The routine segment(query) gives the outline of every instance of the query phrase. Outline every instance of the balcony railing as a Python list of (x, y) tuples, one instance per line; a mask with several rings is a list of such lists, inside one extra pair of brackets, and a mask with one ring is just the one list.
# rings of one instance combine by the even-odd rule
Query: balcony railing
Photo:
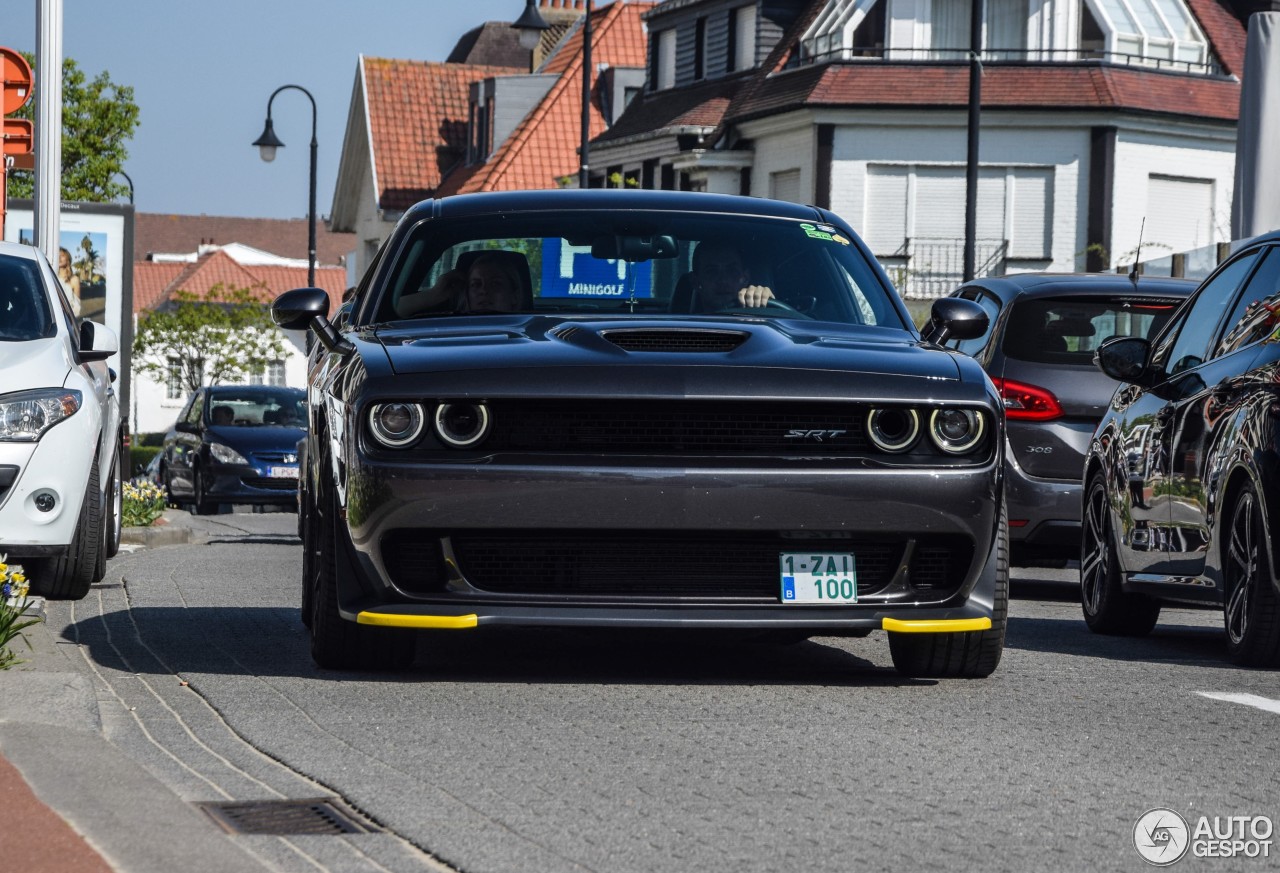
[[(1074, 49), (1011, 49), (989, 48), (980, 52), (983, 64), (1062, 64), (1099, 63), (1121, 66), (1209, 76), (1225, 75), (1217, 61), (1196, 61), (1107, 51), (1098, 46)], [(810, 43), (801, 43), (801, 50), (793, 55), (792, 63), (797, 67), (832, 62), (968, 63), (969, 49), (953, 48), (862, 48), (839, 46), (822, 50)]]
[[(946, 296), (963, 282), (964, 240), (949, 238), (907, 238), (895, 253), (876, 256), (904, 299), (932, 299)], [(975, 276), (1004, 276), (1007, 270), (1009, 241), (1000, 239), (981, 239), (975, 241)]]

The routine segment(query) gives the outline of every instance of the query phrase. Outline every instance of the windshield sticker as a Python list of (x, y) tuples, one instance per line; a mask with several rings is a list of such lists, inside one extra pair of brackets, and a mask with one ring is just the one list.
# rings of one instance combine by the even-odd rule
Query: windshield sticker
[(807, 223), (803, 223), (799, 226), (809, 238), (821, 240), (838, 242), (843, 245), (849, 245), (850, 241), (835, 231), (834, 227), (824, 225), (820, 227)]

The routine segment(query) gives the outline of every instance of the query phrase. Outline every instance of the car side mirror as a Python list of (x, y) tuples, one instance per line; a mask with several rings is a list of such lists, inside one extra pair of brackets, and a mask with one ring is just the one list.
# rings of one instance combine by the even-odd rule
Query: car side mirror
[(280, 295), (271, 305), (271, 316), (276, 325), (286, 330), (311, 329), (321, 343), (331, 352), (348, 355), (354, 352), (354, 345), (340, 337), (327, 316), (330, 306), (329, 294), (323, 289), (308, 287), (295, 289)]
[(105, 325), (94, 321), (85, 320), (80, 322), (79, 331), (79, 347), (77, 353), (80, 361), (85, 362), (105, 360), (118, 353), (119, 345), (115, 332)]
[(1093, 361), (1103, 373), (1117, 381), (1149, 386), (1151, 381), (1148, 375), (1147, 361), (1151, 347), (1146, 339), (1138, 337), (1118, 337), (1105, 341), (1095, 352)]
[(957, 297), (945, 297), (935, 301), (932, 306), (929, 320), (922, 331), (922, 337), (926, 340), (940, 345), (948, 340), (963, 340), (981, 337), (986, 331), (989, 324), (989, 317), (984, 309), (974, 301)]
[(198, 433), (198, 429), (196, 425), (190, 423), (185, 421), (180, 421), (175, 423), (174, 427), (175, 431), (185, 433)]

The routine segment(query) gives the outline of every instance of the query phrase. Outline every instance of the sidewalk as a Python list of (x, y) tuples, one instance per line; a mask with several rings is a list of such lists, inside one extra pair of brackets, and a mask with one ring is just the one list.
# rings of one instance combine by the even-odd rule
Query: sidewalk
[[(261, 871), (263, 867), (233, 843), (212, 821), (183, 801), (165, 785), (113, 745), (104, 734), (98, 683), (75, 642), (62, 637), (72, 605), (35, 598), (33, 602), (47, 619), (23, 632), (31, 647), (15, 639), (13, 649), (25, 662), (0, 673), (0, 853), (0, 868), (28, 873), (153, 873), (219, 871)], [(155, 529), (127, 529), (122, 539), (121, 559), (144, 548), (189, 542), (192, 538), (186, 512), (167, 510), (168, 524)], [(105, 583), (113, 583), (110, 565)]]

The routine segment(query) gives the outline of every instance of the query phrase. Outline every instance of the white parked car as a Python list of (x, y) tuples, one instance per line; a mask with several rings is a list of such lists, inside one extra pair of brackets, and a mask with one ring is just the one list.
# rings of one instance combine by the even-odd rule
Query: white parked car
[(81, 599), (105, 573), (105, 561), (118, 550), (122, 515), (122, 430), (114, 374), (105, 362), (118, 351), (118, 338), (106, 325), (77, 318), (45, 256), (32, 246), (0, 242), (0, 553), (24, 567), (34, 594), (55, 598)]

